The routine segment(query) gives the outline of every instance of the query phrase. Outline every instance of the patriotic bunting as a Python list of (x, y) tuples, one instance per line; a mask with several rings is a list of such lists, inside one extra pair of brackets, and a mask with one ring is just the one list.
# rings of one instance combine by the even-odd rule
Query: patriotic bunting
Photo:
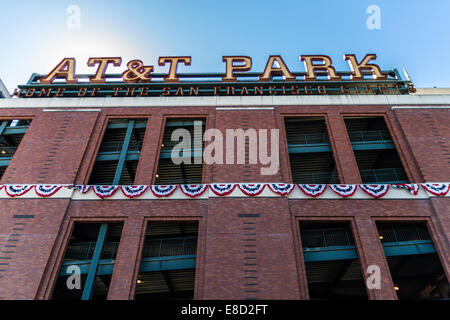
[(96, 195), (103, 199), (112, 196), (119, 188), (119, 186), (103, 185), (104, 186), (100, 185), (101, 186), (95, 185), (97, 186), (91, 186), (93, 190)]
[(68, 187), (69, 189), (73, 189), (77, 190), (82, 193), (86, 193), (90, 190), (91, 186), (89, 185), (69, 185)]
[(434, 195), (439, 196), (443, 196), (447, 194), (450, 188), (450, 184), (442, 183), (434, 183), (436, 184), (428, 183), (424, 183), (426, 184), (422, 184), (422, 187), (426, 189), (426, 190)]
[(158, 197), (165, 197), (169, 196), (176, 190), (177, 186), (178, 185), (152, 185), (154, 186), (150, 186), (150, 189), (155, 196)]
[(6, 193), (11, 197), (21, 196), (25, 194), (35, 186), (33, 185), (6, 185), (5, 188)]
[(239, 189), (246, 195), (249, 196), (254, 196), (258, 195), (264, 190), (265, 186), (265, 184), (250, 184), (244, 183), (246, 184), (238, 184)]
[(419, 188), (419, 184), (392, 184), (391, 186), (394, 188), (399, 189), (403, 189), (409, 191), (411, 194), (416, 195), (417, 195)]
[(139, 185), (135, 186), (121, 186), (121, 190), (124, 195), (129, 198), (134, 198), (142, 195), (148, 188), (148, 186), (142, 185)]
[(317, 197), (321, 195), (325, 190), (327, 186), (326, 184), (298, 184), (298, 186), (302, 191), (304, 193), (307, 195), (314, 197)]
[(389, 185), (387, 184), (379, 184), (373, 185), (364, 184), (360, 185), (360, 187), (364, 192), (370, 195), (375, 198), (380, 198), (384, 196), (388, 191), (389, 189)]
[(186, 195), (193, 198), (199, 196), (204, 193), (205, 190), (207, 189), (208, 185), (204, 184), (193, 185), (191, 184), (181, 184), (180, 187), (181, 191)]
[(267, 184), (270, 190), (275, 193), (280, 195), (283, 196), (290, 194), (293, 189), (296, 186), (293, 184), (275, 183), (269, 183), (271, 184)]
[(63, 186), (64, 185), (35, 185), (34, 187), (37, 195), (43, 197), (49, 197), (53, 195), (60, 190)]
[(357, 186), (356, 185), (338, 184), (340, 185), (329, 185), (330, 188), (337, 194), (342, 197), (348, 197), (352, 196), (355, 192), (357, 188)]
[[(169, 197), (177, 189), (178, 185), (108, 185), (46, 185), (42, 184), (32, 185), (9, 185), (0, 185), (0, 190), (5, 189), (5, 193), (10, 197), (17, 197), (25, 194), (33, 188), (37, 196), (47, 198), (52, 196), (63, 188), (74, 189), (85, 195), (91, 188), (97, 196), (103, 199), (111, 196), (120, 188), (124, 196), (131, 199), (142, 196), (149, 188), (155, 197)], [(286, 196), (290, 194), (294, 188), (296, 184), (274, 183), (217, 183), (215, 184), (187, 184), (179, 185), (182, 193), (186, 196), (193, 198), (200, 196), (209, 188), (215, 195), (220, 196), (230, 195), (237, 187), (247, 196), (256, 196), (261, 194), (266, 186), (274, 193), (281, 196)], [(420, 184), (365, 184), (357, 185), (337, 184), (333, 185), (321, 184), (299, 184), (297, 185), (304, 194), (313, 197), (318, 197), (323, 194), (328, 186), (335, 193), (344, 198), (353, 196), (358, 187), (367, 194), (377, 199), (382, 197), (388, 193), (390, 187), (400, 190), (406, 190), (415, 196), (419, 193)], [(425, 183), (421, 184), (424, 189), (435, 196), (444, 196), (448, 194), (450, 190), (450, 183)]]
[(220, 196), (224, 196), (229, 194), (233, 191), (236, 186), (236, 184), (210, 184), (210, 188), (216, 195)]

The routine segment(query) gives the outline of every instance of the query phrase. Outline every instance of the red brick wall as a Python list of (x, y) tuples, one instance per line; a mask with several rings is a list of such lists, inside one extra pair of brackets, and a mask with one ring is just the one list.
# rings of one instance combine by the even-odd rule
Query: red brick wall
[(0, 204), (0, 239), (1, 251), (0, 256), (7, 259), (0, 259), (5, 265), (0, 265), (0, 269), (6, 271), (0, 273), (0, 299), (35, 299), (38, 290), (42, 284), (41, 280), (45, 274), (46, 266), (53, 251), (55, 240), (63, 233), (62, 224), (69, 200), (55, 199), (48, 200), (34, 199), (23, 200), (11, 199), (1, 199)]
[(35, 183), (74, 183), (82, 159), (91, 134), (93, 130), (98, 112), (40, 112), (33, 120), (23, 139), (16, 153), (10, 163), (2, 179), (2, 183), (30, 184)]
[(424, 181), (429, 182), (443, 182), (450, 181), (450, 109), (395, 109), (395, 114), (400, 126), (417, 163)]
[[(369, 293), (370, 299), (396, 299), (375, 226), (375, 220), (418, 220), (427, 222), (440, 258), (448, 277), (450, 269), (448, 238), (450, 231), (450, 199), (411, 200), (288, 200), (283, 198), (233, 199), (214, 198), (209, 200), (107, 201), (75, 201), (51, 199), (22, 200), (18, 199), (0, 199), (0, 236), (3, 244), (8, 240), (17, 222), (13, 215), (32, 215), (21, 232), (17, 246), (6, 263), (5, 271), (0, 273), (0, 299), (46, 299), (50, 297), (74, 221), (124, 221), (124, 227), (116, 265), (109, 294), (110, 299), (133, 299), (146, 221), (150, 219), (196, 219), (200, 225), (195, 288), (195, 299), (239, 299), (256, 297), (262, 299), (308, 299), (308, 293), (298, 226), (298, 219), (346, 220), (351, 222), (363, 271), (369, 264), (379, 264), (385, 276), (382, 289)], [(109, 117), (149, 118), (135, 184), (150, 184), (154, 182), (161, 138), (166, 118), (193, 116), (207, 118), (207, 128), (231, 129), (236, 128), (280, 128), (280, 172), (274, 176), (260, 176), (260, 166), (242, 165), (227, 166), (221, 165), (204, 166), (203, 182), (291, 182), (283, 116), (322, 115), (326, 120), (342, 183), (360, 183), (360, 178), (343, 121), (343, 115), (377, 115), (384, 116), (411, 182), (434, 181), (450, 181), (448, 146), (450, 135), (448, 110), (391, 110), (389, 106), (289, 106), (266, 110), (242, 111), (217, 111), (213, 108), (187, 107), (155, 108), (108, 108), (98, 112), (42, 112), (36, 109), (16, 109), (2, 110), (0, 118), (33, 117), (33, 121), (1, 182), (6, 183), (87, 183)], [(248, 278), (246, 270), (256, 270), (257, 278)], [(258, 217), (238, 217), (238, 214), (258, 214)], [(247, 242), (257, 247), (243, 247)], [(246, 261), (256, 260), (255, 265)], [(256, 229), (244, 229), (245, 225)], [(248, 225), (243, 222), (255, 222)]]

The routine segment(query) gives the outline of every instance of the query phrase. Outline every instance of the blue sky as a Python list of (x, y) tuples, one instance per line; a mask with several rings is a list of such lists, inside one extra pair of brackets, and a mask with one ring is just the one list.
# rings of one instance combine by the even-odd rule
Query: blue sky
[[(417, 87), (450, 87), (450, 0), (421, 1), (417, 0), (342, 0), (290, 1), (238, 0), (216, 1), (193, 0), (187, 1), (176, 0), (152, 1), (137, 0), (117, 1), (44, 1), (23, 0), (19, 2), (0, 0), (0, 38), (2, 42), (0, 65), (0, 77), (10, 91), (18, 85), (26, 82), (32, 73), (47, 73), (64, 57), (76, 57), (78, 73), (93, 73), (95, 69), (86, 67), (87, 58), (99, 56), (119, 56), (123, 58), (122, 68), (110, 68), (108, 72), (122, 72), (128, 60), (136, 58), (143, 60), (146, 65), (154, 65), (157, 72), (166, 72), (168, 67), (157, 67), (158, 56), (183, 55), (192, 55), (192, 66), (179, 68), (186, 72), (224, 72), (223, 55), (247, 55), (253, 58), (253, 71), (262, 71), (269, 55), (280, 54), (292, 71), (304, 71), (303, 65), (299, 60), (300, 54), (325, 54), (331, 57), (337, 70), (348, 70), (348, 64), (341, 59), (344, 53), (355, 53), (360, 60), (366, 53), (377, 53), (378, 63), (383, 69), (399, 68), (405, 65)], [(369, 30), (365, 24), (370, 15), (366, 11), (370, 5), (378, 5), (381, 13), (381, 29)], [(80, 29), (71, 29), (66, 26), (69, 15), (66, 10), (71, 4), (80, 7)]]

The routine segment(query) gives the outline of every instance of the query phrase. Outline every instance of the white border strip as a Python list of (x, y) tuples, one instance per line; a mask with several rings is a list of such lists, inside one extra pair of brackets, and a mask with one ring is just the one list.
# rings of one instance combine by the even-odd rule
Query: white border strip
[(46, 112), (101, 112), (101, 109), (44, 109), (41, 111)]
[(391, 109), (450, 109), (450, 105), (448, 106), (392, 106)]
[(238, 110), (274, 110), (274, 107), (217, 107), (216, 110), (221, 111)]
[(325, 106), (334, 105), (350, 106), (348, 105), (382, 105), (429, 106), (450, 105), (450, 94), (443, 94), (439, 95), (335, 95), (307, 96), (303, 95), (295, 96), (229, 96), (167, 97), (163, 96), (159, 97), (81, 97), (65, 98), (61, 97), (43, 98), (24, 98), (0, 99), (0, 108), (43, 108), (47, 109), (52, 108), (94, 108), (155, 107), (228, 107), (235, 106), (239, 107), (282, 106), (319, 105)]

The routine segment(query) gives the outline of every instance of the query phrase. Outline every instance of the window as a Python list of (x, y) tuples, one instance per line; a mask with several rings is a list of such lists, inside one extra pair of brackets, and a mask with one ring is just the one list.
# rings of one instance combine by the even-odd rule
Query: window
[(89, 184), (96, 185), (132, 185), (134, 182), (146, 128), (147, 120), (139, 119), (111, 119), (108, 123), (95, 163), (90, 179)]
[(293, 183), (310, 184), (332, 184), (339, 183), (339, 178), (327, 131), (325, 120), (321, 117), (303, 117), (299, 118), (285, 118), (285, 125)]
[(344, 118), (347, 129), (361, 177), (363, 183), (408, 183), (408, 179), (405, 172), (401, 161), (398, 155), (384, 120), (382, 117), (353, 117), (349, 118)]
[(195, 269), (196, 261), (198, 230), (198, 222), (174, 221), (150, 221), (147, 226), (145, 241), (139, 274), (136, 286), (135, 300), (140, 300), (163, 299), (193, 299), (194, 295)]
[(394, 284), (394, 288), (400, 300), (407, 299), (418, 299), (422, 300), (443, 299), (448, 299), (450, 294), (449, 284), (433, 243), (425, 223), (414, 223), (406, 222), (402, 223), (394, 222), (378, 222), (377, 226), (379, 234), (379, 238), (382, 244)]
[(303, 222), (300, 222), (300, 230), (310, 299), (356, 299), (356, 300), (368, 298), (361, 267), (357, 254), (352, 233), (351, 228), (349, 223), (333, 223)]
[(16, 119), (14, 120), (6, 120), (0, 121), (0, 180), (3, 175), (7, 167), (15, 153), (21, 141), (31, 122), (31, 120), (20, 120)]
[[(203, 140), (203, 135), (205, 128), (205, 120), (201, 119), (168, 119), (166, 122), (156, 177), (155, 184), (161, 185), (178, 184), (202, 184), (202, 170), (203, 166), (202, 161), (204, 145)], [(172, 156), (172, 150), (183, 140), (177, 134), (175, 138), (181, 141), (172, 141), (172, 133), (178, 129), (184, 130), (185, 134), (190, 137), (190, 147), (182, 152), (177, 152)], [(188, 159), (190, 163), (181, 162), (179, 165), (173, 162), (184, 156), (183, 152), (189, 153)]]
[[(119, 244), (122, 231), (122, 223), (76, 223), (70, 239), (53, 293), (52, 299), (71, 300), (106, 300), (115, 262), (117, 251)], [(75, 268), (80, 271), (80, 287), (69, 287), (69, 283), (73, 285), (76, 282), (68, 277), (73, 276)]]

